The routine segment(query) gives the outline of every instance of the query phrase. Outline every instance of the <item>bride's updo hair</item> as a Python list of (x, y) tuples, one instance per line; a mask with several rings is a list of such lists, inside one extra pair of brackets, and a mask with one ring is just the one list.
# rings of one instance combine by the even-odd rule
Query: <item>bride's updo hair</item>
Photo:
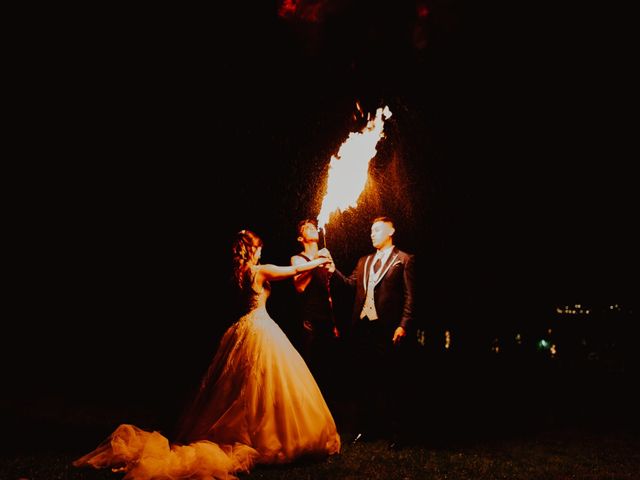
[(263, 244), (262, 240), (254, 233), (249, 230), (241, 230), (237, 235), (232, 247), (233, 257), (233, 272), (235, 281), (238, 287), (242, 290), (247, 284), (247, 273), (250, 267), (249, 263), (258, 248), (260, 248)]

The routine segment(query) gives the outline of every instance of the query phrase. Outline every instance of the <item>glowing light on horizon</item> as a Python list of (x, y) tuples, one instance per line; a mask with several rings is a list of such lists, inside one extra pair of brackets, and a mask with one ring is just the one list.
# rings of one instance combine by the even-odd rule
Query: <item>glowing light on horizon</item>
[(318, 227), (322, 230), (329, 221), (332, 214), (351, 208), (355, 208), (368, 180), (368, 172), (369, 162), (377, 153), (376, 147), (379, 140), (384, 137), (383, 129), (385, 120), (391, 116), (391, 111), (386, 107), (377, 109), (375, 117), (371, 118), (369, 114), (367, 125), (359, 132), (351, 132), (346, 140), (342, 143), (337, 154), (331, 156), (329, 167), (326, 193), (318, 217)]
[(417, 329), (417, 340), (420, 345), (424, 347), (425, 343), (425, 331), (420, 329)]
[(545, 339), (541, 339), (538, 343), (538, 348), (541, 349), (548, 349), (550, 345), (550, 343)]

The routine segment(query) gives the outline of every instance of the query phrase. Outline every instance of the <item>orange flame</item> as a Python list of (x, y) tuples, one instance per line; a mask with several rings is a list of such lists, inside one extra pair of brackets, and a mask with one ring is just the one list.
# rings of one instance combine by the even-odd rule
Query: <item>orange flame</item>
[(377, 154), (376, 146), (379, 140), (384, 137), (383, 127), (384, 121), (391, 116), (391, 111), (386, 107), (377, 109), (375, 117), (369, 120), (361, 132), (351, 132), (346, 140), (342, 143), (337, 154), (331, 156), (328, 175), (327, 192), (323, 200), (320, 212), (318, 216), (318, 227), (323, 229), (332, 213), (357, 206), (357, 201), (365, 187), (368, 176), (369, 161)]

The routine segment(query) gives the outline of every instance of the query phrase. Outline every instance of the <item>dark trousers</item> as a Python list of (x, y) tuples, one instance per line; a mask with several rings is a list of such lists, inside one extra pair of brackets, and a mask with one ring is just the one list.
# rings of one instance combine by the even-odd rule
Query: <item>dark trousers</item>
[(322, 331), (306, 332), (305, 330), (302, 345), (302, 355), (326, 400), (332, 399), (335, 395), (335, 391), (340, 379), (338, 367), (338, 342), (331, 331), (326, 332)]
[(354, 391), (353, 396), (355, 407), (355, 428), (357, 432), (366, 432), (373, 436), (389, 437), (398, 434), (403, 427), (404, 410), (402, 403), (406, 390), (405, 371), (412, 366), (402, 364), (403, 346), (392, 344), (393, 332), (383, 326), (380, 320), (369, 321), (366, 317), (357, 322), (354, 328), (352, 338), (353, 370), (352, 375)]

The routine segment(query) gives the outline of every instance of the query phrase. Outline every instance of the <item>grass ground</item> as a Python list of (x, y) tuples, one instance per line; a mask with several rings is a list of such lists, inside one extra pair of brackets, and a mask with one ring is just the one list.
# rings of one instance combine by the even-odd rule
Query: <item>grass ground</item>
[[(525, 480), (554, 479), (638, 479), (640, 470), (640, 437), (621, 432), (605, 432), (571, 429), (542, 432), (522, 437), (487, 440), (483, 439), (437, 446), (424, 444), (410, 445), (399, 451), (390, 451), (383, 441), (360, 444), (345, 443), (340, 454), (319, 462), (299, 463), (275, 467), (258, 466), (249, 475), (240, 475), (246, 480), (260, 479), (269, 480), (292, 479), (342, 479), (349, 480), (426, 479), (441, 480), (520, 479)], [(3, 455), (0, 461), (0, 477), (7, 480), (82, 480), (119, 479), (123, 476), (109, 471), (73, 468), (69, 463), (82, 452), (66, 451), (62, 448), (57, 451), (26, 453), (10, 456)]]
[[(604, 373), (572, 371), (526, 370), (510, 362), (505, 369), (485, 364), (426, 371), (425, 393), (414, 392), (415, 402), (406, 408), (412, 415), (411, 434), (403, 450), (389, 450), (384, 440), (353, 444), (354, 432), (349, 423), (352, 411), (339, 400), (332, 407), (343, 441), (341, 453), (321, 461), (303, 461), (281, 466), (256, 466), (251, 473), (241, 475), (242, 480), (322, 479), (369, 480), (409, 479), (458, 480), (510, 479), (529, 480), (601, 479), (640, 480), (640, 418), (637, 406), (640, 398), (635, 391), (635, 373), (622, 376), (616, 371)], [(120, 423), (132, 423), (147, 430), (156, 429), (170, 438), (171, 425), (180, 407), (180, 400), (173, 404), (153, 390), (137, 401), (119, 390), (90, 399), (65, 394), (39, 398), (29, 395), (11, 401), (0, 398), (1, 427), (0, 480), (120, 480), (124, 474), (103, 470), (73, 468), (70, 462), (96, 447)]]
[[(384, 440), (352, 444), (353, 433), (342, 430), (342, 453), (321, 461), (303, 461), (281, 466), (257, 466), (251, 473), (239, 476), (245, 480), (319, 479), (372, 480), (405, 479), (445, 480), (519, 479), (523, 480), (606, 479), (632, 480), (640, 478), (640, 435), (636, 425), (614, 421), (610, 418), (591, 418), (586, 421), (561, 422), (556, 418), (542, 418), (526, 423), (493, 423), (490, 419), (472, 424), (465, 418), (458, 422), (433, 421), (431, 430), (428, 422), (418, 423), (421, 433), (414, 433), (400, 451), (389, 450)], [(38, 417), (14, 417), (5, 433), (14, 434), (20, 430), (16, 443), (4, 446), (0, 454), (0, 478), (4, 480), (119, 480), (124, 475), (106, 470), (79, 469), (71, 466), (71, 462), (95, 446), (110, 432), (117, 419), (134, 417), (143, 427), (158, 420), (145, 411), (91, 410), (76, 408), (63, 412), (61, 403), (56, 412)]]

